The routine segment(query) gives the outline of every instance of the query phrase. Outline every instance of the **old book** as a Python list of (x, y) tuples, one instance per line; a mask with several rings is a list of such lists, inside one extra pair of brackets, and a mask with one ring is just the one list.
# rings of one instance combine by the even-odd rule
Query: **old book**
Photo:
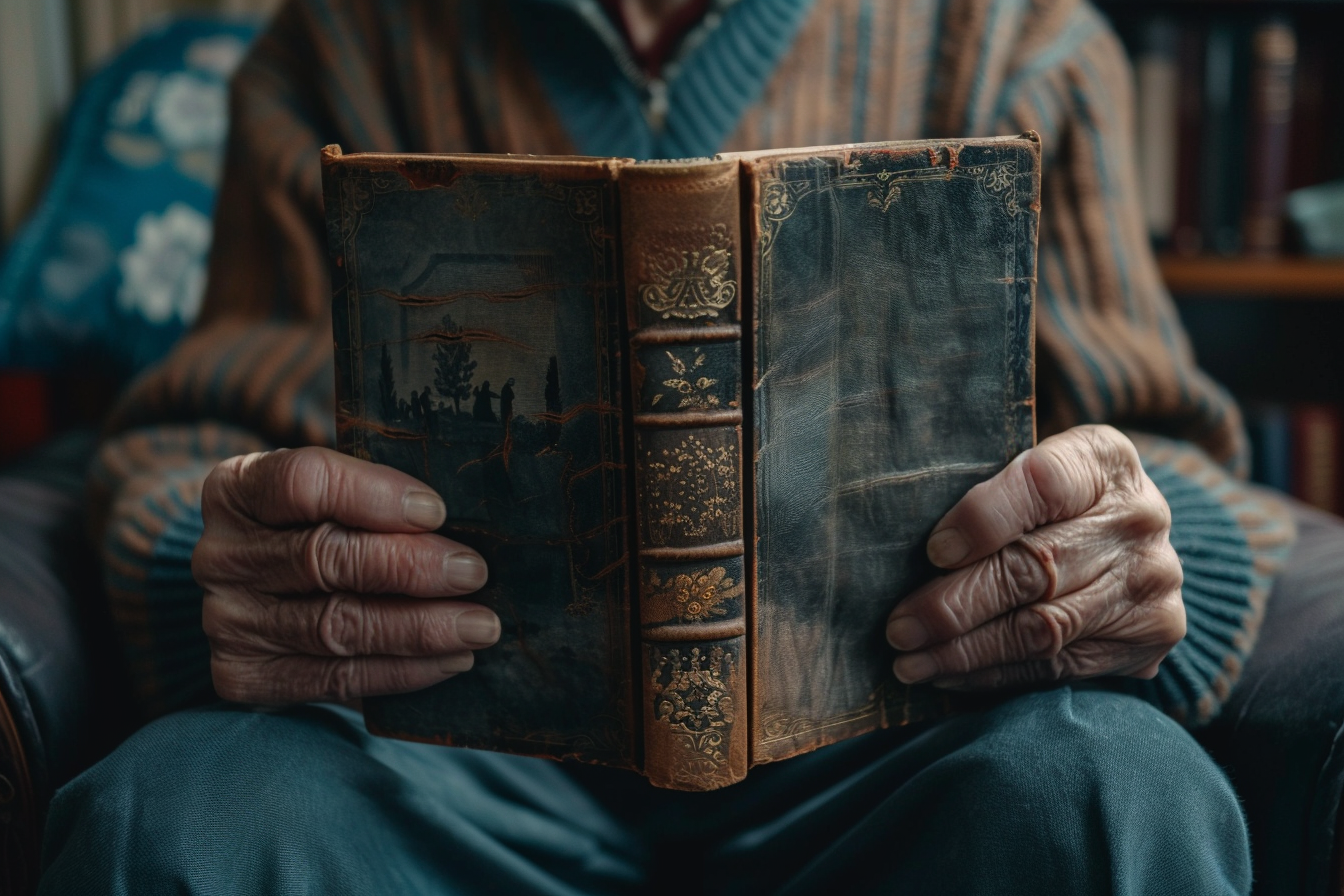
[(1250, 119), (1242, 245), (1246, 254), (1273, 255), (1282, 251), (1285, 202), (1289, 169), (1294, 162), (1290, 151), (1297, 44), (1295, 31), (1290, 21), (1277, 15), (1257, 24), (1252, 36), (1252, 64), (1249, 88), (1250, 98)]
[(481, 551), (491, 575), (477, 599), (499, 612), (504, 635), (468, 672), (421, 692), (364, 701), (369, 727), (389, 736), (629, 767), (665, 788), (712, 789), (742, 779), (749, 767), (947, 708), (941, 693), (898, 684), (882, 632), (896, 600), (932, 574), (923, 549), (934, 522), (974, 484), (992, 475), (1034, 440), (1033, 308), (1040, 146), (1033, 134), (1018, 138), (839, 146), (655, 163), (573, 157), (431, 156), (323, 153), (332, 272), (341, 449), (409, 472), (436, 488), (450, 508), (444, 533)]

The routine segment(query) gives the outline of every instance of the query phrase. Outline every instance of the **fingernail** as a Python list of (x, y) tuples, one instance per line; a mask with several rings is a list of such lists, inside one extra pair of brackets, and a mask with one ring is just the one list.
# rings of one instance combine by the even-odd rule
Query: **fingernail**
[(926, 628), (918, 619), (910, 616), (898, 616), (889, 622), (886, 631), (887, 639), (891, 646), (899, 650), (914, 650), (923, 646), (927, 641), (929, 636)]
[(962, 533), (957, 528), (946, 528), (936, 532), (930, 537), (927, 548), (927, 554), (930, 560), (937, 566), (946, 568), (955, 565), (966, 557), (970, 550), (970, 546)]
[(443, 524), (446, 516), (446, 508), (439, 496), (430, 492), (422, 491), (408, 491), (403, 498), (403, 512), (405, 521), (415, 527), (425, 529), (436, 529)]
[(492, 645), (497, 641), (500, 633), (499, 619), (494, 613), (484, 609), (474, 609), (461, 613), (456, 620), (456, 628), (459, 638), (466, 644), (472, 647), (484, 647)]
[(443, 562), (445, 576), (449, 586), (464, 592), (475, 591), (484, 585), (488, 576), (488, 570), (483, 560), (475, 554), (462, 552), (446, 555)]
[(898, 658), (894, 663), (893, 668), (896, 675), (902, 682), (909, 684), (920, 682), (933, 677), (938, 671), (937, 663), (927, 654), (913, 654)]

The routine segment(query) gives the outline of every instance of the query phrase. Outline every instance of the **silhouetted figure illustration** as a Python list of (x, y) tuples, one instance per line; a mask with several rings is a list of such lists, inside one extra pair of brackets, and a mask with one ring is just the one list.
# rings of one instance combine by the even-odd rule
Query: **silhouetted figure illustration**
[(395, 389), (395, 379), (388, 347), (384, 345), (381, 352), (379, 380), (378, 384), (380, 408), (385, 422), (391, 422), (396, 418), (398, 409), (398, 399)]
[(435, 424), (436, 414), (430, 400), (430, 391), (428, 386), (420, 396), (421, 410), (421, 415), (423, 416), (426, 430), (432, 432)]
[(547, 413), (556, 419), (548, 420), (547, 425), (548, 439), (552, 447), (558, 447), (561, 427), (558, 417), (562, 409), (560, 395), (557, 356), (550, 356), (546, 378), (545, 399)]
[(418, 391), (413, 389), (410, 398), (410, 409), (413, 422), (419, 427), (423, 425), (423, 410)]
[(507, 426), (513, 414), (513, 403), (515, 395), (513, 387), (515, 379), (510, 377), (502, 388), (499, 395), (500, 399), (500, 419)]
[(484, 422), (498, 422), (493, 410), (491, 399), (500, 397), (500, 395), (492, 392), (488, 380), (484, 380), (479, 387), (473, 387), (472, 392), (474, 397), (473, 412), (473, 419)]

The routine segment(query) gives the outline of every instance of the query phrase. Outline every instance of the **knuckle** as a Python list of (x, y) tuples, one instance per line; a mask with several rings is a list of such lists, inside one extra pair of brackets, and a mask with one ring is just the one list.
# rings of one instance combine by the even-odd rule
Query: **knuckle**
[(1145, 602), (1158, 602), (1175, 595), (1178, 601), (1183, 582), (1183, 568), (1178, 557), (1168, 541), (1164, 540), (1159, 544), (1130, 554), (1130, 561), (1125, 567), (1123, 583), (1126, 592), (1134, 599)]
[(1173, 647), (1186, 637), (1188, 625), (1184, 604), (1178, 592), (1168, 597), (1163, 603), (1161, 611), (1157, 614), (1156, 639), (1158, 644), (1165, 646), (1169, 649)]
[(250, 614), (229, 596), (215, 592), (208, 592), (203, 596), (201, 622), (203, 632), (210, 643), (212, 651), (217, 654), (227, 653), (236, 655), (248, 652), (249, 646), (255, 650), (255, 637)]
[(239, 674), (239, 663), (223, 660), (212, 656), (211, 665), (212, 681), (216, 692), (221, 699), (230, 702), (248, 702), (255, 699), (255, 691), (245, 676)]
[(1016, 542), (1003, 548), (996, 556), (999, 584), (1011, 596), (1013, 605), (1020, 605), (1039, 600), (1048, 600), (1052, 598), (1056, 580), (1055, 565), (1055, 551), (1044, 539), (1024, 537)]
[(205, 593), (202, 602), (202, 629), (209, 641), (214, 642), (226, 640), (233, 631), (233, 623), (223, 600), (213, 593)]
[(1141, 536), (1164, 536), (1169, 532), (1171, 524), (1171, 515), (1168, 503), (1153, 486), (1150, 493), (1146, 487), (1143, 495), (1129, 503), (1127, 510), (1129, 528)]
[(1037, 604), (1027, 607), (1009, 617), (1012, 621), (1010, 630), (1022, 657), (1029, 659), (1052, 659), (1060, 656), (1069, 640), (1069, 630), (1075, 628), (1074, 618), (1059, 605)]
[(360, 686), (360, 666), (352, 660), (344, 659), (324, 664), (319, 690), (322, 698), (338, 701), (350, 700), (363, 695), (363, 690)]
[(310, 518), (321, 518), (327, 515), (325, 504), (337, 477), (335, 466), (325, 452), (310, 448), (295, 449), (280, 449), (268, 455), (266, 488), (272, 496), (286, 507), (299, 511), (300, 515)]
[(217, 545), (216, 540), (210, 536), (208, 530), (198, 541), (192, 552), (190, 563), (190, 567), (193, 578), (200, 586), (205, 587), (214, 580), (216, 572), (223, 563), (222, 551)]
[(248, 487), (249, 483), (255, 479), (257, 470), (263, 467), (270, 452), (255, 452), (250, 454), (234, 456), (218, 463), (207, 476), (202, 488), (202, 517), (207, 527), (230, 514), (235, 514), (250, 517), (253, 503)]
[(334, 656), (345, 657), (371, 652), (368, 620), (359, 603), (340, 594), (331, 594), (326, 600), (316, 622), (315, 641), (327, 652)]
[(1027, 491), (1031, 495), (1038, 520), (1056, 520), (1075, 514), (1080, 496), (1086, 495), (1086, 504), (1094, 504), (1104, 492), (1105, 478), (1103, 469), (1069, 432), (1058, 441), (1046, 441), (1027, 454), (1022, 467)]
[[(307, 530), (303, 536), (303, 543), (298, 559), (304, 580), (320, 591), (334, 591), (336, 581), (347, 578), (354, 584), (360, 580), (362, 558), (355, 546), (359, 543), (345, 529), (331, 522), (323, 522)], [(354, 585), (353, 590), (359, 591), (364, 590)]]

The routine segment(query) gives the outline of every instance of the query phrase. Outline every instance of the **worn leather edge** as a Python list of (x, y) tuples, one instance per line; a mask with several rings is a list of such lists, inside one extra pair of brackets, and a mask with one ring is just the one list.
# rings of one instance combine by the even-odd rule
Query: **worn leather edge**
[(21, 682), (13, 673), (13, 662), (7, 651), (0, 647), (0, 861), (0, 882), (3, 892), (15, 896), (31, 893), (35, 889), (40, 855), (41, 814), (37, 796), (45, 791), (40, 755), (30, 756), (24, 745), (26, 740), (34, 754), (40, 754), (40, 741)]

